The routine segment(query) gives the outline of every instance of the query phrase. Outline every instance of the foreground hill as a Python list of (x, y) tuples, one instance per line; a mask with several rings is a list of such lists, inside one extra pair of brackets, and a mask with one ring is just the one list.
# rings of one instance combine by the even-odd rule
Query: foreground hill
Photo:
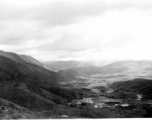
[(56, 73), (37, 65), (26, 62), (25, 63), (22, 59), (18, 59), (18, 58), (17, 54), (9, 53), (10, 54), (5, 53), (5, 55), (1, 55), (0, 58), (0, 98), (2, 98), (29, 110), (35, 110), (37, 111), (42, 110), (46, 110), (51, 109), (58, 104), (65, 102), (74, 98), (76, 98), (76, 95), (74, 91), (69, 89), (66, 89), (59, 85), (58, 82), (62, 78)]

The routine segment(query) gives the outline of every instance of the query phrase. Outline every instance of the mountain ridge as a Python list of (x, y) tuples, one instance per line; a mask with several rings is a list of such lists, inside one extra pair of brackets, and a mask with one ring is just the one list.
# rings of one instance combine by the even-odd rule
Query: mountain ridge
[(30, 110), (45, 110), (52, 109), (52, 107), (71, 99), (76, 98), (76, 95), (74, 91), (65, 88), (58, 83), (62, 77), (61, 77), (56, 73), (57, 72), (51, 71), (41, 66), (22, 61), (21, 59), (17, 59), (19, 58), (17, 54), (13, 53), (4, 53), (0, 55), (0, 98), (7, 100)]

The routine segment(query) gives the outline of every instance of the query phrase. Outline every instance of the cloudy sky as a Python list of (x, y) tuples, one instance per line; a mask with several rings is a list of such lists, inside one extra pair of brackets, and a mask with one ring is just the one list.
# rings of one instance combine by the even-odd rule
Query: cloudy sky
[(30, 55), (39, 60), (45, 61), (54, 60), (97, 60), (132, 59), (152, 59), (152, 0), (0, 0), (0, 49), (6, 51), (15, 52), (21, 54), (25, 54)]

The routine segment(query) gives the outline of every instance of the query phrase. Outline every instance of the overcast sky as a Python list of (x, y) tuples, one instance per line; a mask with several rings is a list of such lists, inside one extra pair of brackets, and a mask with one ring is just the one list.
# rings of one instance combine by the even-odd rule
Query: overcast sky
[(30, 55), (39, 60), (49, 61), (50, 60), (102, 60), (125, 59), (152, 59), (152, 0), (85, 0), (0, 0), (0, 49), (6, 51), (15, 52), (21, 54), (25, 54)]

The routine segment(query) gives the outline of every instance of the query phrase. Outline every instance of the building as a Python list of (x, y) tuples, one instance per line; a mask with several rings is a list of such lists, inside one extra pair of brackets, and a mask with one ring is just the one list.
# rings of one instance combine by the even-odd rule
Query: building
[(125, 103), (120, 105), (123, 107), (128, 107), (130, 105), (126, 103)]
[(142, 95), (138, 94), (137, 96), (137, 100), (141, 100), (142, 99)]

